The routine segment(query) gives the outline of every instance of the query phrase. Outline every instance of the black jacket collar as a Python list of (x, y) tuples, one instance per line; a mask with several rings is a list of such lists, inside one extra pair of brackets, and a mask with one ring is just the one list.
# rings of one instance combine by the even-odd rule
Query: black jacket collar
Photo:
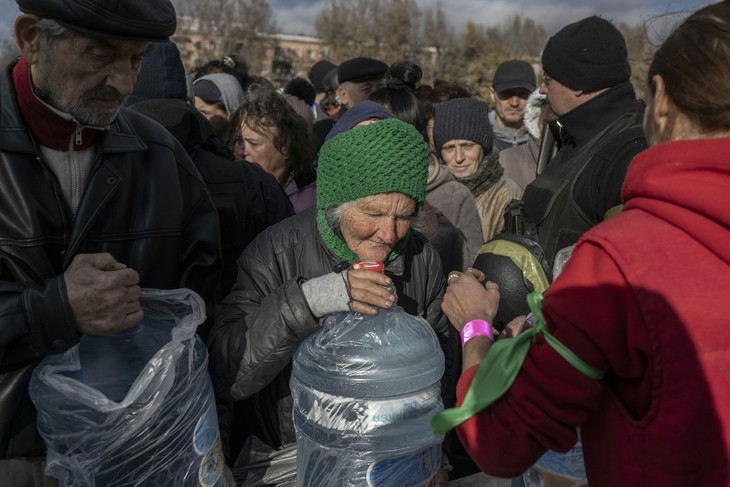
[(562, 144), (572, 144), (578, 147), (601, 131), (617, 118), (624, 114), (641, 108), (634, 91), (633, 87), (629, 82), (625, 82), (609, 89), (591, 100), (575, 108), (561, 117), (558, 121), (560, 128), (558, 132)]

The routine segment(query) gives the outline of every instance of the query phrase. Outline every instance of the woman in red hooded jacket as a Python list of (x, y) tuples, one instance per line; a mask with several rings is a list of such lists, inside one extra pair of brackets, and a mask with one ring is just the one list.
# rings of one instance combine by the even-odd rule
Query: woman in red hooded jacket
[[(546, 293), (541, 307), (547, 327), (532, 340), (524, 360), (507, 392), (458, 426), (460, 439), (481, 469), (495, 476), (512, 477), (529, 468), (545, 450), (567, 451), (576, 441), (576, 428), (581, 429), (587, 475), (590, 486), (730, 486), (730, 381), (727, 373), (730, 362), (730, 329), (725, 304), (730, 283), (730, 211), (726, 208), (730, 186), (730, 25), (730, 2), (725, 1), (699, 9), (678, 26), (656, 53), (648, 74), (649, 91), (644, 127), (651, 148), (633, 158), (623, 188), (623, 212), (588, 231), (579, 241), (567, 266)], [(477, 397), (490, 387), (495, 375), (478, 372), (516, 337), (497, 341), (493, 350), (488, 327), (498, 307), (499, 291), (495, 283), (478, 283), (479, 272), (453, 273), (442, 307), (464, 339), (463, 373), (456, 393), (461, 406), (469, 393)], [(583, 362), (577, 367), (564, 358), (571, 355)], [(572, 352), (559, 351), (561, 343)]]

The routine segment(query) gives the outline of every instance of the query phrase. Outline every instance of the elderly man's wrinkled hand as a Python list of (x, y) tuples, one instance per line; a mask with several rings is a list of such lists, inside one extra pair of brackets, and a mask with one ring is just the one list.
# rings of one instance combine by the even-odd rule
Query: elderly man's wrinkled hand
[(483, 319), (491, 323), (498, 309), (500, 295), (498, 285), (490, 280), (483, 284), (479, 281), (485, 277), (481, 272), (471, 268), (463, 272), (451, 272), (448, 277), (448, 286), (443, 300), (442, 309), (452, 323), (460, 332), (466, 322), (476, 319)]
[(351, 300), (351, 305), (352, 311), (364, 314), (373, 315), (377, 313), (377, 308), (389, 308), (395, 303), (396, 299), (395, 295), (386, 288), (392, 285), (392, 280), (387, 276), (380, 272), (364, 269), (350, 269), (347, 271), (348, 289)]
[(99, 253), (95, 254), (80, 254), (75, 256), (69, 267), (63, 275), (69, 303), (79, 332), (85, 334), (100, 335), (112, 333), (130, 328), (139, 323), (143, 317), (140, 301), (141, 291), (138, 272), (118, 262), (109, 253)]

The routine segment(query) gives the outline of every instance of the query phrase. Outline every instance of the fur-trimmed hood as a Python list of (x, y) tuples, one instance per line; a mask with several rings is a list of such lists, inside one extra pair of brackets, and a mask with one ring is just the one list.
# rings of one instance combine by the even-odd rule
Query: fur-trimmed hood
[(524, 115), (523, 118), (525, 127), (530, 135), (537, 140), (539, 140), (541, 135), (540, 119), (543, 106), (547, 103), (547, 99), (546, 95), (540, 93), (538, 88), (529, 95), (529, 96), (526, 102)]

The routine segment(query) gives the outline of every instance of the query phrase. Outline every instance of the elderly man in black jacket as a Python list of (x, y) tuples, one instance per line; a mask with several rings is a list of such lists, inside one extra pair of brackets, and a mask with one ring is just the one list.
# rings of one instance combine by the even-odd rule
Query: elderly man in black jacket
[(165, 40), (176, 28), (175, 8), (167, 1), (125, 0), (84, 2), (52, 0), (16, 0), (22, 13), (15, 21), (15, 35), (22, 56), (5, 70), (0, 81), (0, 242), (0, 368), (0, 456), (0, 486), (54, 485), (42, 476), (45, 446), (36, 431), (34, 410), (26, 390), (31, 371), (44, 355), (63, 352), (78, 341), (80, 334), (106, 334), (130, 328), (143, 319), (139, 301), (141, 288), (191, 288), (211, 303), (220, 270), (220, 247), (217, 214), (202, 179), (182, 146), (167, 131), (144, 116), (120, 107), (132, 90), (142, 57), (153, 41)]

